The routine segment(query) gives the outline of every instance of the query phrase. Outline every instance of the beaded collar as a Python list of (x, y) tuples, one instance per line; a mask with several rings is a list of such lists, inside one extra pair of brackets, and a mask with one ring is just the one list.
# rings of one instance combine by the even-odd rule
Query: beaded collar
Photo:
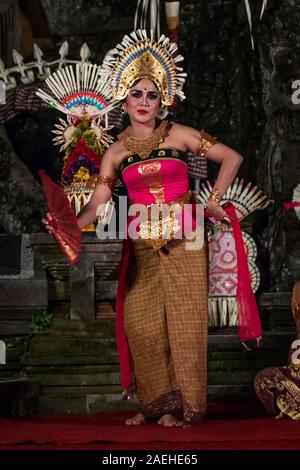
[(132, 154), (139, 155), (143, 159), (148, 158), (153, 150), (159, 146), (159, 144), (163, 142), (167, 134), (169, 123), (168, 121), (162, 121), (158, 127), (154, 131), (151, 136), (147, 139), (137, 139), (132, 133), (132, 129), (130, 125), (125, 131), (118, 135), (118, 140), (120, 140), (125, 148)]

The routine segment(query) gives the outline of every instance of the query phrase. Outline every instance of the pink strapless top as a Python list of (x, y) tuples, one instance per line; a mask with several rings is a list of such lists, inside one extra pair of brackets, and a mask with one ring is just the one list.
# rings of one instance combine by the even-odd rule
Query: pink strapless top
[(149, 205), (155, 203), (171, 202), (183, 196), (189, 190), (188, 167), (182, 152), (172, 148), (158, 148), (153, 150), (150, 156), (146, 159), (142, 159), (137, 155), (130, 155), (122, 162), (121, 169), (123, 180), (126, 186), (131, 203)]

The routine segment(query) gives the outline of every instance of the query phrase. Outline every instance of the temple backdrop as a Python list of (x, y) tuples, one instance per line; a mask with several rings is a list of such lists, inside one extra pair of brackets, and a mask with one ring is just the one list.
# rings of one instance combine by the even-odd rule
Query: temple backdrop
[[(179, 47), (185, 58), (185, 66), (188, 76), (185, 88), (187, 100), (177, 108), (173, 119), (199, 129), (203, 128), (240, 152), (246, 158), (239, 175), (256, 184), (273, 202), (268, 209), (247, 219), (246, 229), (256, 240), (258, 247), (258, 261), (262, 277), (259, 295), (262, 319), (269, 335), (263, 354), (254, 353), (251, 357), (242, 355), (231, 331), (210, 332), (210, 399), (238, 396), (251, 388), (251, 381), (256, 371), (263, 366), (284, 361), (286, 348), (292, 331), (289, 309), (289, 292), (294, 280), (300, 277), (300, 222), (293, 211), (284, 211), (283, 202), (292, 200), (292, 193), (300, 178), (300, 134), (299, 105), (292, 105), (292, 82), (300, 78), (300, 6), (293, 0), (270, 0), (260, 22), (259, 17), (262, 1), (251, 0), (253, 50), (244, 0), (185, 0), (181, 2)], [(41, 409), (65, 410), (66, 395), (74, 397), (71, 411), (90, 411), (113, 405), (119, 380), (113, 333), (115, 284), (120, 253), (118, 244), (90, 248), (96, 258), (85, 261), (82, 279), (69, 269), (58, 250), (46, 235), (38, 233), (42, 230), (40, 220), (45, 210), (44, 198), (37, 176), (39, 169), (45, 168), (54, 179), (59, 179), (63, 159), (52, 145), (50, 132), (59, 114), (43, 106), (33, 92), (41, 83), (37, 75), (32, 83), (22, 84), (18, 75), (18, 85), (7, 92), (7, 105), (0, 105), (0, 229), (2, 233), (1, 254), (2, 293), (1, 326), (0, 336), (13, 335), (8, 364), (0, 369), (2, 377), (16, 377), (20, 372), (36, 382), (42, 387)], [(133, 28), (135, 0), (7, 0), (0, 7), (1, 54), (5, 67), (12, 67), (11, 48), (16, 47), (27, 63), (33, 59), (33, 43), (39, 44), (47, 60), (57, 60), (62, 41), (69, 41), (69, 58), (78, 58), (81, 46), (85, 41), (91, 50), (91, 62), (100, 63), (105, 53)], [(91, 312), (91, 304), (95, 298), (94, 314), (87, 313), (86, 323), (78, 322), (76, 289), (83, 289), (89, 299), (86, 312)], [(37, 298), (33, 298), (31, 286), (35, 283), (44, 291)], [(208, 170), (211, 180), (216, 174), (217, 168), (210, 164)], [(23, 297), (26, 307), (19, 301), (12, 303), (12, 297)], [(45, 330), (46, 325), (54, 316), (53, 326)], [(10, 284), (17, 276), (21, 284)], [(162, 31), (165, 25), (162, 2)], [(30, 336), (33, 327), (39, 332)]]

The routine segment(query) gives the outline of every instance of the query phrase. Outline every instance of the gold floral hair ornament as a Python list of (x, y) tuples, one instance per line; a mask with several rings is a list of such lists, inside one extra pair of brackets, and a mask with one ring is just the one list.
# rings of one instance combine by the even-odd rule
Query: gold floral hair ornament
[(140, 29), (124, 37), (121, 43), (114, 49), (107, 54), (102, 65), (101, 76), (102, 80), (109, 80), (112, 88), (112, 99), (118, 101), (126, 98), (130, 89), (135, 81), (145, 78), (152, 80), (155, 84), (160, 94), (162, 104), (168, 106), (172, 105), (176, 95), (182, 100), (186, 98), (182, 90), (186, 75), (181, 68), (177, 64), (183, 60), (183, 56), (177, 53), (178, 49), (176, 44), (163, 35), (156, 41), (154, 41), (152, 31), (149, 39), (145, 30)]

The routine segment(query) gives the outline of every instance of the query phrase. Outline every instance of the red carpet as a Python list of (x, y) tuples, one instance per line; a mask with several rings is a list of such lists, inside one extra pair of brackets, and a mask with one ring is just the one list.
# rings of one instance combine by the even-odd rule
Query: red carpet
[(300, 449), (300, 422), (289, 419), (276, 420), (267, 416), (260, 408), (251, 406), (243, 409), (239, 406), (229, 405), (216, 405), (209, 407), (207, 415), (201, 424), (187, 429), (175, 428), (165, 428), (155, 424), (128, 427), (123, 424), (125, 419), (133, 414), (128, 412), (112, 413), (103, 413), (92, 416), (36, 416), (20, 420), (14, 420), (0, 419), (0, 449), (45, 449), (49, 450), (66, 449), (112, 449), (208, 449)]

